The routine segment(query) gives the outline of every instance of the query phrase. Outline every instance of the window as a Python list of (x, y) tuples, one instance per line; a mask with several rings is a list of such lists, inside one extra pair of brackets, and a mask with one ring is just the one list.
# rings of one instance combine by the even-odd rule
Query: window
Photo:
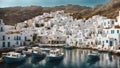
[(0, 31), (3, 32), (3, 28), (2, 26)]
[(21, 37), (19, 35), (19, 40), (21, 40)]
[(106, 40), (106, 43), (108, 43), (108, 40)]
[(24, 43), (24, 47), (26, 45), (25, 41)]
[(117, 33), (119, 33), (119, 30), (117, 30)]
[(69, 38), (69, 36), (66, 37)]
[(27, 37), (25, 35), (25, 40), (27, 40)]
[(106, 26), (106, 22), (104, 22), (104, 26)]
[(111, 40), (110, 42), (110, 46), (113, 46), (113, 42)]
[(16, 37), (14, 35), (14, 40), (16, 40)]
[(10, 39), (10, 37), (7, 38)]
[(17, 40), (16, 44), (18, 45), (19, 43)]
[(114, 31), (113, 29), (113, 33), (114, 35)]
[(111, 34), (114, 34), (114, 30), (111, 30)]
[(88, 32), (88, 30), (85, 31)]
[(114, 24), (114, 21), (112, 21), (112, 24)]
[(22, 46), (22, 42), (20, 42), (21, 47)]
[(17, 36), (17, 40), (19, 40), (19, 36)]
[(8, 42), (8, 47), (10, 47), (10, 42)]
[(101, 41), (99, 41), (99, 45), (101, 45)]
[(3, 42), (3, 47), (5, 47), (5, 42)]
[(5, 40), (5, 36), (3, 34), (3, 40)]

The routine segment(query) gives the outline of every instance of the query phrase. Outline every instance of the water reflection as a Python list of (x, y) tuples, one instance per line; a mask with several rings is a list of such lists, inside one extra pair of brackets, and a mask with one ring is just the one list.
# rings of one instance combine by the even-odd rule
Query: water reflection
[(31, 61), (31, 63), (36, 64), (37, 64), (45, 58), (32, 58)]
[(88, 59), (87, 62), (89, 66), (93, 65), (94, 64), (100, 60), (99, 58), (95, 59), (94, 60), (92, 59)]
[(46, 62), (46, 68), (56, 68), (60, 67), (61, 61), (56, 61), (58, 62)]
[(11, 64), (13, 65), (9, 64), (11, 65), (7, 64), (2, 64), (1, 63), (0, 68), (120, 68), (120, 57), (113, 55), (109, 53), (100, 53), (100, 55), (99, 59), (95, 60), (90, 60), (89, 61), (88, 56), (87, 54), (95, 52), (96, 51), (88, 50), (77, 49), (69, 50), (64, 50), (62, 49), (65, 54), (65, 56), (63, 60), (58, 62), (49, 62), (45, 59), (47, 58), (41, 59), (34, 59), (31, 57), (27, 57), (26, 61), (24, 63), (20, 64)]
[(19, 66), (24, 64), (24, 62), (19, 62), (21, 63), (12, 63), (0, 64), (0, 68), (15, 68), (19, 67)]

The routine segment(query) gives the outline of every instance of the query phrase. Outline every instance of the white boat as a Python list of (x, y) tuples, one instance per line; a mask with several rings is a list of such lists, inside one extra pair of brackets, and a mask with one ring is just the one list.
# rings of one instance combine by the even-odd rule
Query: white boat
[(47, 55), (45, 54), (47, 53), (43, 52), (42, 51), (40, 48), (36, 47), (35, 46), (32, 50), (32, 57), (37, 58), (43, 58)]
[(55, 49), (57, 50), (51, 50), (49, 54), (48, 56), (47, 54), (47, 60), (50, 61), (59, 61), (63, 59), (64, 57), (64, 53), (61, 53), (59, 49)]
[(28, 56), (32, 54), (32, 49), (26, 49), (28, 50), (23, 50), (23, 54), (29, 55)]
[(24, 61), (26, 56), (26, 55), (20, 53), (14, 52), (8, 52), (6, 56), (4, 56), (4, 59), (6, 63), (11, 63)]
[(66, 45), (68, 46), (64, 46), (64, 49), (73, 49), (73, 46), (72, 46)]
[(41, 50), (44, 52), (49, 53), (51, 49), (47, 48), (42, 48)]

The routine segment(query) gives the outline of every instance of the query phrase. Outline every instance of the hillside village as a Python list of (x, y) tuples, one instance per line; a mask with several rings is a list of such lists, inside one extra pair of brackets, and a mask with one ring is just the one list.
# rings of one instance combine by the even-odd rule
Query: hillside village
[[(96, 15), (86, 20), (87, 19), (73, 19), (73, 17), (68, 13), (64, 13), (64, 11), (62, 10), (60, 11), (53, 12), (47, 13), (42, 14), (44, 15), (37, 16), (29, 20), (24, 21), (19, 23), (14, 26), (8, 25), (4, 25), (4, 23), (2, 19), (0, 21), (0, 48), (9, 48), (21, 46), (25, 46), (30, 45), (34, 43), (32, 42), (39, 44), (65, 44), (71, 46), (73, 46), (81, 48), (86, 48), (103, 49), (116, 49), (114, 50), (120, 49), (120, 11), (118, 16), (116, 19), (118, 20), (113, 19), (109, 19), (106, 17), (98, 15)], [(29, 41), (29, 44), (28, 43)]]

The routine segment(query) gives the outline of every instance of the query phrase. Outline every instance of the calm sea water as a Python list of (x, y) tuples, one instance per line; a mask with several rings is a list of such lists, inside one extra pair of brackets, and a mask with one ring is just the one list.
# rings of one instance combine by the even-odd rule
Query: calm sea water
[(98, 4), (103, 4), (108, 2), (110, 0), (0, 0), (0, 7), (7, 7), (20, 6), (29, 6), (33, 5), (37, 6), (50, 7), (64, 5), (71, 4), (84, 6), (88, 6), (92, 7)]
[(98, 60), (88, 60), (88, 58), (87, 54), (94, 52), (90, 50), (85, 50), (75, 49), (73, 50), (63, 50), (65, 54), (65, 56), (63, 60), (59, 62), (50, 62), (46, 61), (46, 58), (42, 59), (43, 60), (39, 59), (33, 59), (32, 57), (28, 57), (23, 63), (19, 63), (18, 65), (18, 63), (14, 64), (2, 64), (1, 63), (0, 68), (120, 68), (120, 57), (113, 55), (109, 53), (100, 53), (100, 59)]

